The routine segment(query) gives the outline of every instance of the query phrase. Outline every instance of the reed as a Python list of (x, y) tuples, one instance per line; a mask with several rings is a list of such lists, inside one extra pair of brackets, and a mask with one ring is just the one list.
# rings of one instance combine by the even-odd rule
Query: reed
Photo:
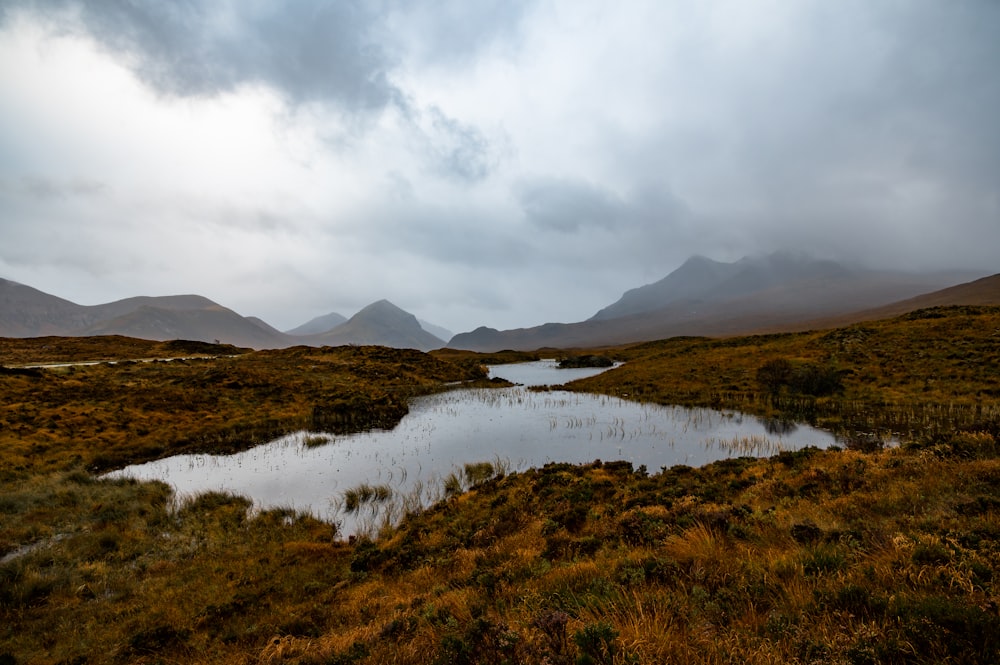
[[(314, 403), (392, 404), (432, 390), (469, 357), (454, 351), (447, 361), (374, 349), (292, 350), (174, 364), (94, 365), (68, 372), (0, 376), (0, 558), (0, 659), (7, 662), (396, 663), (454, 662), (567, 663), (579, 662), (802, 663), (995, 663), (1000, 655), (1000, 621), (994, 608), (1000, 589), (1000, 465), (997, 367), (1000, 310), (964, 308), (829, 331), (724, 340), (667, 340), (614, 351), (629, 362), (585, 385), (608, 396), (741, 409), (784, 420), (796, 410), (832, 427), (856, 426), (858, 436), (900, 435), (902, 446), (780, 452), (762, 459), (730, 459), (698, 468), (676, 466), (650, 474), (620, 463), (556, 464), (514, 472), (492, 459), (494, 477), (469, 489), (464, 467), (453, 470), (461, 492), (447, 498), (442, 478), (377, 503), (378, 486), (352, 488), (373, 507), (403, 511), (404, 517), (346, 544), (333, 524), (291, 510), (251, 511), (245, 498), (216, 493), (179, 501), (174, 509), (164, 484), (95, 480), (88, 471), (98, 461), (146, 460), (188, 447), (243, 446), (226, 432), (258, 433), (309, 421)], [(768, 395), (756, 383), (756, 368), (776, 357), (848, 369), (840, 396)], [(422, 368), (400, 379), (370, 377), (403, 363)]]

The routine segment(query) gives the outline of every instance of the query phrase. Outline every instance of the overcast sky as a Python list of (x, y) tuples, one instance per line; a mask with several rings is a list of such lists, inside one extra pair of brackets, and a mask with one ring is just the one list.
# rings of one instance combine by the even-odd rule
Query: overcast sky
[(314, 0), (38, 1), (0, 1), (0, 275), (86, 305), (137, 295), (200, 294), (285, 330), (332, 310), (348, 316), (381, 297), (456, 333), (482, 325), (504, 328), (587, 319), (627, 289), (660, 279), (694, 253), (725, 261), (781, 249), (899, 269), (1000, 268), (1000, 3), (993, 0), (655, 0), (648, 2), (457, 0), (343, 2)]

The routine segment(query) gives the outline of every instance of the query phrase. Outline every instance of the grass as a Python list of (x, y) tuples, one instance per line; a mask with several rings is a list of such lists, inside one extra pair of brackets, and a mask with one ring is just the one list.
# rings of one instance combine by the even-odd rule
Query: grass
[[(723, 340), (677, 339), (613, 350), (627, 364), (573, 387), (658, 402), (735, 408), (782, 420), (801, 414), (857, 437), (897, 435), (903, 445), (778, 452), (764, 459), (734, 458), (700, 468), (672, 467), (651, 475), (626, 463), (557, 464), (515, 473), (499, 460), (458, 468), (442, 500), (427, 510), (405, 509), (400, 524), (347, 544), (333, 526), (289, 509), (253, 513), (244, 498), (214, 492), (178, 501), (163, 484), (96, 480), (85, 469), (186, 451), (249, 445), (237, 432), (285, 431), (304, 422), (312, 432), (347, 431), (393, 415), (408, 397), (477, 375), (480, 356), (455, 351), (429, 355), (376, 349), (297, 349), (195, 361), (87, 367), (0, 375), (3, 462), (0, 507), (0, 662), (33, 663), (474, 663), (992, 663), (1000, 658), (1000, 421), (997, 416), (1000, 309), (942, 309), (832, 331)], [(778, 357), (794, 366), (838, 367), (843, 391), (820, 396), (759, 384), (757, 369)], [(739, 452), (759, 452), (753, 439), (716, 442)], [(357, 487), (358, 502), (378, 500), (378, 487)]]

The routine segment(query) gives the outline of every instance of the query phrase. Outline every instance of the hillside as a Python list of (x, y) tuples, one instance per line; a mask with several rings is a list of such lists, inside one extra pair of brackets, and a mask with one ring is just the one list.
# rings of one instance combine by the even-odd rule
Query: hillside
[(270, 327), (264, 322), (243, 317), (228, 309), (213, 303), (204, 307), (187, 309), (170, 309), (157, 306), (143, 305), (113, 318), (106, 319), (77, 331), (80, 335), (121, 335), (159, 341), (181, 339), (228, 344), (259, 349), (290, 346), (286, 336)]
[(335, 312), (316, 317), (301, 325), (285, 332), (289, 335), (299, 335), (304, 336), (321, 334), (329, 331), (341, 324), (347, 321), (347, 317)]
[(421, 323), (412, 315), (383, 299), (365, 308), (349, 320), (336, 313), (317, 317), (287, 333), (282, 333), (258, 317), (245, 317), (202, 296), (186, 295), (153, 297), (141, 296), (93, 306), (83, 306), (8, 280), (0, 280), (0, 337), (11, 337), (120, 335), (158, 341), (176, 339), (229, 344), (257, 349), (273, 349), (301, 345), (318, 346), (352, 344), (367, 344), (426, 350), (443, 347), (445, 342), (425, 329), (449, 332), (425, 322)]
[(564, 348), (607, 346), (686, 335), (727, 336), (770, 330), (805, 330), (817, 319), (835, 317), (888, 304), (953, 285), (970, 276), (960, 273), (909, 274), (847, 268), (835, 263), (778, 253), (766, 257), (740, 260), (730, 265), (695, 256), (661, 281), (627, 292), (619, 301), (605, 308), (586, 321), (575, 323), (549, 323), (535, 327), (501, 331), (484, 327), (452, 337), (449, 347), (487, 352), (503, 349), (532, 350), (545, 347)]
[(722, 263), (700, 256), (694, 256), (660, 281), (626, 292), (619, 301), (601, 310), (589, 320), (606, 320), (660, 310), (676, 303), (704, 304), (716, 302), (730, 302), (742, 297), (796, 284), (829, 284), (857, 274), (836, 263), (780, 252), (763, 257), (753, 258), (747, 257), (733, 263)]
[(92, 306), (80, 305), (8, 280), (0, 280), (0, 337), (121, 335), (154, 340), (183, 339), (206, 342), (219, 342), (256, 348), (283, 347), (293, 344), (285, 336), (258, 319), (248, 319), (204, 297), (196, 295), (181, 295), (156, 297), (140, 296)]
[(412, 348), (425, 351), (442, 347), (446, 343), (423, 329), (416, 317), (385, 300), (380, 300), (364, 308), (345, 322), (326, 333), (312, 337), (312, 342), (324, 345), (337, 346), (347, 344), (375, 344), (399, 348)]
[[(896, 302), (876, 308), (854, 312), (841, 316), (821, 318), (804, 322), (794, 329), (815, 328), (819, 329), (838, 327), (860, 322), (889, 318), (926, 308), (948, 306), (993, 306), (1000, 305), (1000, 274), (997, 274)], [(789, 327), (773, 326), (767, 330), (774, 332), (789, 330)]]
[(6, 279), (0, 279), (0, 336), (11, 337), (24, 337), (65, 334), (69, 330), (77, 329), (94, 322), (86, 307)]

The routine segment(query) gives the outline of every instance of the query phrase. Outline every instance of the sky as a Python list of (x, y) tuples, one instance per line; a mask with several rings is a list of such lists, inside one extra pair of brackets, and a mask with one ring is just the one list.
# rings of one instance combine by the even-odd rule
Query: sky
[(1000, 3), (993, 0), (625, 0), (371, 0), (177, 0), (169, 3), (134, 0), (3, 0), (0, 4), (0, 275), (87, 306), (138, 295), (199, 294), (285, 330), (333, 310), (347, 316), (383, 297), (426, 320), (459, 333), (483, 325), (502, 329), (587, 319), (629, 289), (658, 280), (696, 254), (724, 262), (781, 250), (890, 269), (1000, 271)]

